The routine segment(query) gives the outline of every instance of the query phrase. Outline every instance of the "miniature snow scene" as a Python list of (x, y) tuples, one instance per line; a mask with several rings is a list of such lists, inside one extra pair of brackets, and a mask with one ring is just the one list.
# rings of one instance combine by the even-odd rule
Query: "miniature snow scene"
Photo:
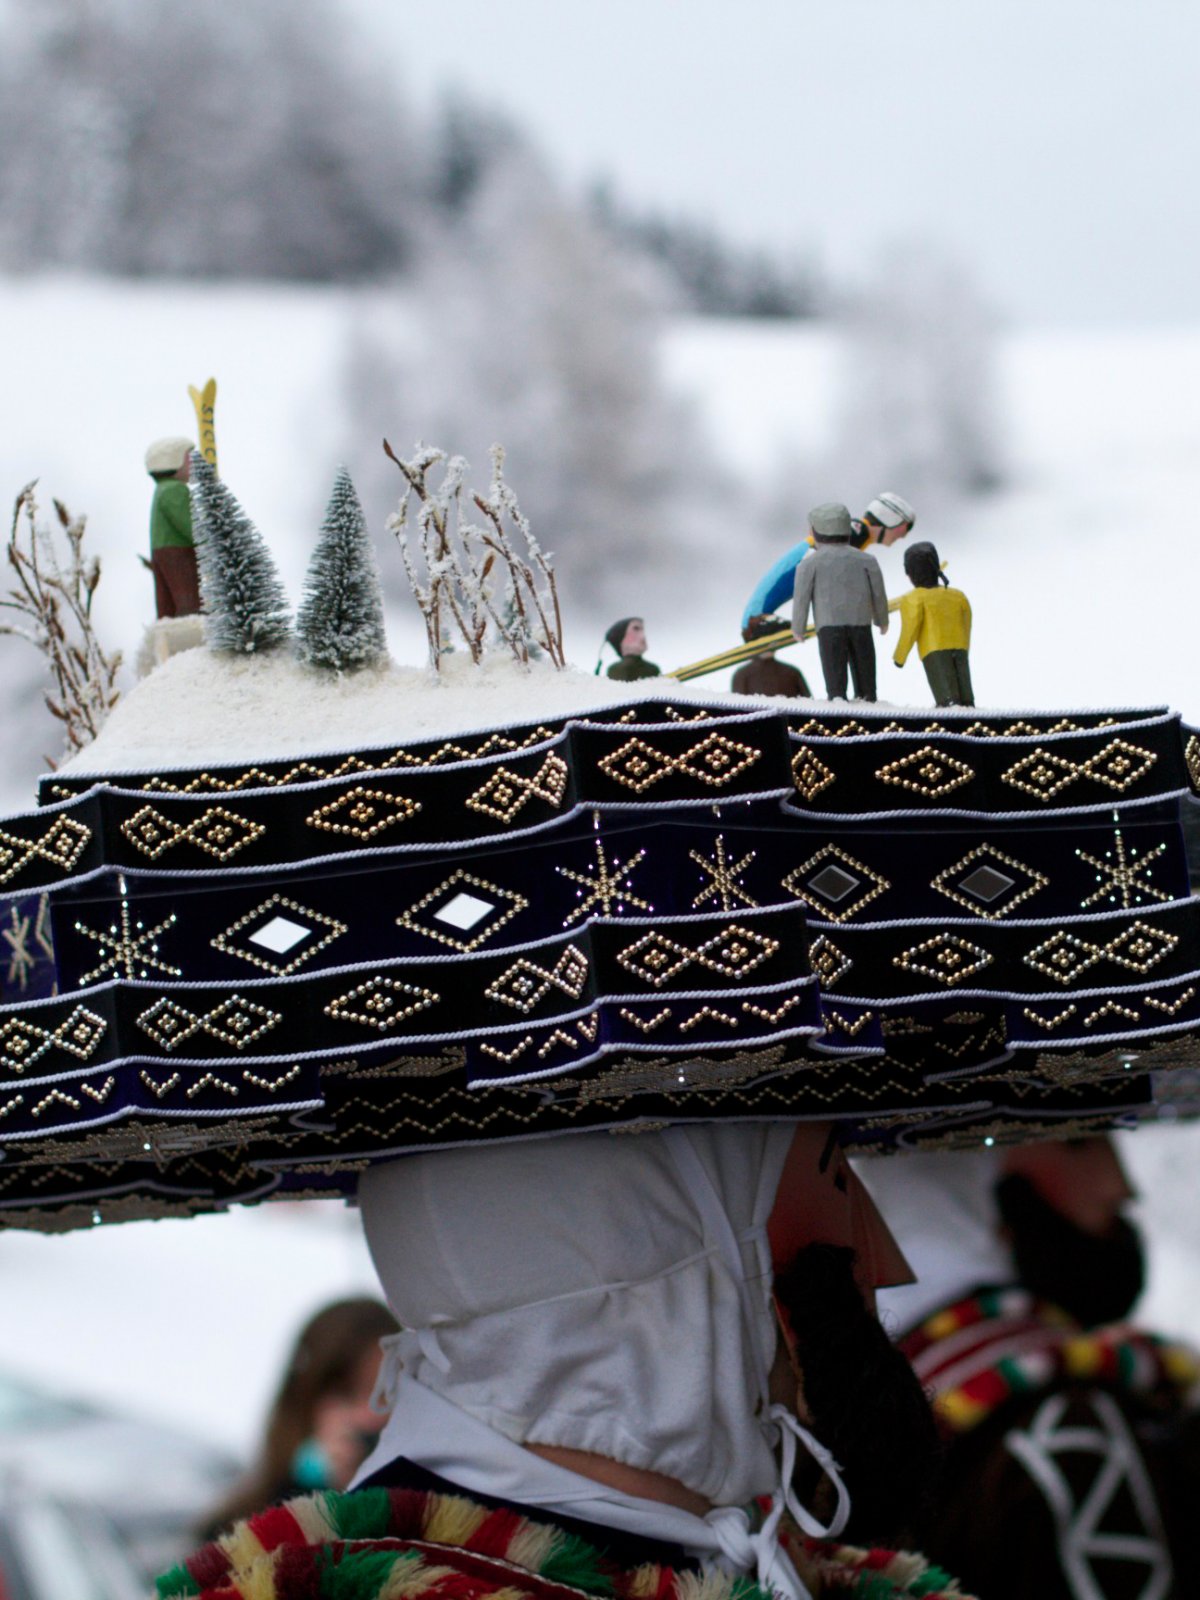
[(9, 364), (0, 456), (6, 487), (0, 881), (0, 1600), (837, 1600), (1189, 1600), (1200, 1588), (1188, 1511), (1200, 1489), (1200, 702), (1190, 606), (1200, 468), (1191, 88), (1200, 17), (1173, 5), (1051, 0), (1017, 29), (979, 1), (761, 0), (730, 26), (727, 6), (458, 0), (245, 0), (237, 6), (0, 4), (0, 320)]

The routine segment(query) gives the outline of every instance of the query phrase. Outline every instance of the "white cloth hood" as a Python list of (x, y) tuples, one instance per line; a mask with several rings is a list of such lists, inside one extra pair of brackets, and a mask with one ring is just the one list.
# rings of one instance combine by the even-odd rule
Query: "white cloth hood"
[(1009, 1283), (1014, 1275), (1010, 1254), (1000, 1235), (1001, 1221), (993, 1189), (1000, 1175), (1000, 1154), (987, 1149), (967, 1152), (928, 1152), (855, 1162), (855, 1169), (870, 1191), (916, 1275), (915, 1283), (877, 1292), (879, 1316), (895, 1335), (904, 1335), (934, 1311), (961, 1298), (979, 1286)]
[[(766, 1227), (791, 1137), (787, 1126), (743, 1124), (621, 1136), (602, 1133), (411, 1156), (366, 1172), (359, 1187), (367, 1239), (389, 1303), (405, 1331), (396, 1341), (406, 1380), (433, 1391), (513, 1443), (555, 1445), (590, 1451), (674, 1478), (717, 1506), (735, 1506), (776, 1489), (779, 1477), (765, 1383), (776, 1345)], [(395, 1438), (390, 1454), (406, 1454), (404, 1438)]]

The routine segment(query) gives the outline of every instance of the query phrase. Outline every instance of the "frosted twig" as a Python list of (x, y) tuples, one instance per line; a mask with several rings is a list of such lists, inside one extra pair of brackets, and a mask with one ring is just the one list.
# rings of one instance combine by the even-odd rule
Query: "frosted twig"
[(106, 653), (99, 644), (90, 613), (101, 572), (99, 558), (83, 556), (86, 517), (72, 518), (65, 506), (56, 500), (52, 503), (67, 546), (63, 562), (50, 530), (37, 525), (36, 479), (23, 488), (15, 502), (6, 556), (16, 581), (0, 604), (0, 609), (15, 612), (22, 621), (0, 622), (0, 633), (26, 639), (44, 653), (55, 687), (44, 695), (48, 709), (64, 726), (67, 753), (73, 753), (90, 744), (120, 696), (114, 683), (122, 660), (120, 652)]
[[(527, 663), (534, 651), (545, 651), (557, 668), (563, 667), (562, 632), (554, 575), (503, 477), (503, 450), (493, 446), (493, 478), (489, 497), (470, 496), (490, 524), (483, 528), (465, 520), (463, 504), (468, 466), (464, 459), (418, 443), (412, 460), (402, 460), (385, 439), (384, 450), (405, 478), (406, 490), (389, 526), (398, 539), (407, 578), (425, 620), (431, 667), (438, 671), (441, 656), (449, 649), (442, 632), (443, 611), (448, 613), (477, 665), (497, 642), (503, 644), (520, 663)], [(505, 516), (515, 525), (527, 547), (529, 559), (520, 556), (505, 525)], [(494, 573), (499, 565), (505, 575), (506, 608), (497, 607)], [(417, 538), (410, 538), (410, 504), (414, 503)], [(441, 481), (434, 486), (429, 476), (436, 467), (443, 467)]]

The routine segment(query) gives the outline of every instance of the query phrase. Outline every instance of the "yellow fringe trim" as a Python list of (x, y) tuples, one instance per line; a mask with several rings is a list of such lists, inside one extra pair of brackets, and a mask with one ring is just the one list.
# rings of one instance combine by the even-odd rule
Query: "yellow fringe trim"
[(633, 1600), (642, 1600), (656, 1593), (661, 1569), (653, 1564), (640, 1566), (632, 1572), (630, 1580), (630, 1590)]
[(435, 1494), (430, 1496), (425, 1515), (424, 1537), (432, 1542), (464, 1547), (490, 1514), (487, 1509), (461, 1496)]

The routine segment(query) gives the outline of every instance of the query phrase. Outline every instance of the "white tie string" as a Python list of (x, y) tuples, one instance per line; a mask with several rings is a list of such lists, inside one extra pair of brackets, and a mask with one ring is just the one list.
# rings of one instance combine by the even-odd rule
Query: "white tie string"
[(733, 1570), (744, 1574), (754, 1570), (760, 1584), (785, 1600), (812, 1600), (811, 1593), (803, 1582), (790, 1559), (779, 1543), (778, 1526), (783, 1507), (780, 1501), (757, 1532), (751, 1532), (748, 1514), (744, 1509), (736, 1507), (718, 1508), (708, 1513), (704, 1519), (715, 1535), (722, 1555)]
[[(849, 1517), (851, 1505), (849, 1492), (841, 1476), (841, 1469), (830, 1451), (783, 1405), (775, 1404), (770, 1409), (770, 1417), (780, 1426), (782, 1443), (781, 1458), (781, 1497), (798, 1526), (811, 1537), (820, 1539), (835, 1538), (844, 1530)], [(797, 1452), (797, 1441), (801, 1442), (833, 1485), (837, 1496), (837, 1504), (828, 1525), (823, 1525), (799, 1501), (792, 1486), (792, 1482)]]
[(403, 1330), (395, 1334), (383, 1336), (380, 1340), (381, 1362), (377, 1379), (368, 1403), (371, 1410), (380, 1414), (391, 1413), (396, 1405), (399, 1382), (404, 1369), (403, 1346), (408, 1336)]

